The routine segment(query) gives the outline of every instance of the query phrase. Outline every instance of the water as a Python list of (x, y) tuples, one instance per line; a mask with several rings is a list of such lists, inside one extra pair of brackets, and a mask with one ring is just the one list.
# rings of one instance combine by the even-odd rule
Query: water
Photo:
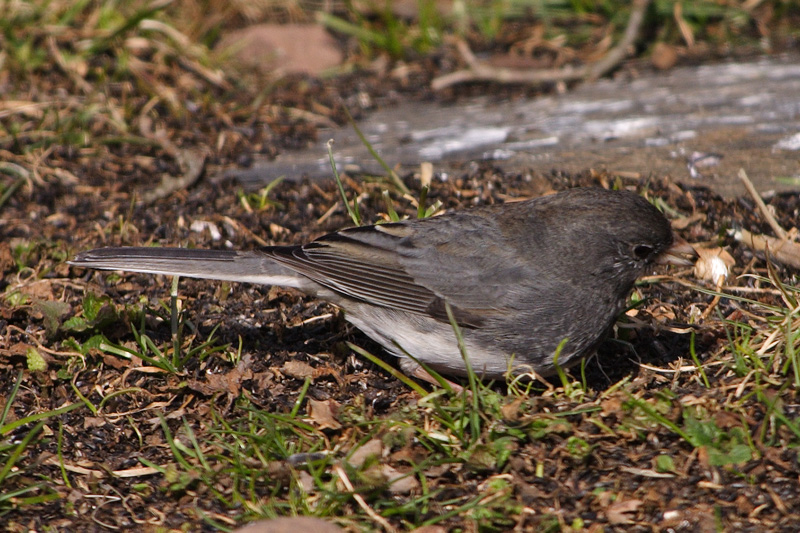
[[(677, 68), (667, 72), (646, 73), (635, 79), (601, 80), (579, 86), (564, 94), (511, 102), (497, 102), (486, 96), (448, 105), (432, 102), (409, 102), (376, 111), (358, 125), (374, 147), (389, 164), (416, 168), (422, 161), (434, 162), (437, 171), (448, 171), (448, 163), (490, 158), (504, 170), (549, 172), (551, 168), (575, 173), (589, 168), (630, 173), (668, 175), (677, 181), (708, 186), (728, 197), (744, 193), (736, 174), (743, 167), (762, 193), (777, 190), (800, 190), (800, 56), (781, 56), (742, 62)], [(318, 179), (331, 177), (325, 142), (333, 137), (338, 167), (384, 174), (350, 126), (334, 130), (320, 130), (318, 146), (306, 150), (281, 154), (275, 161), (258, 161), (251, 169), (231, 171), (248, 186), (260, 186), (277, 177), (298, 178), (305, 174)]]

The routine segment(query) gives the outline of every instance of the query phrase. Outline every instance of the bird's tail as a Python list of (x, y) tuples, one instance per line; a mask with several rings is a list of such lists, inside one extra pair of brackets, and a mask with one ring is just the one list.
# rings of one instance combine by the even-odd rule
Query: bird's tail
[(116, 270), (156, 274), (175, 275), (186, 277), (243, 282), (301, 288), (309, 282), (304, 277), (271, 259), (268, 254), (257, 251), (240, 251), (150, 247), (107, 247), (79, 253), (69, 264), (75, 266), (107, 270)]

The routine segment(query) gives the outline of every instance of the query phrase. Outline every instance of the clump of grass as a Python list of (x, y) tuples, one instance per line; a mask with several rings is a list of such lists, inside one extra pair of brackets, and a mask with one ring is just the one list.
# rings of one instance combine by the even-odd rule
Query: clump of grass
[(82, 407), (82, 403), (74, 403), (55, 410), (41, 412), (10, 421), (9, 414), (16, 401), (25, 374), (20, 370), (7, 396), (0, 416), (0, 469), (0, 517), (8, 514), (11, 510), (32, 508), (59, 499), (60, 495), (37, 472), (37, 466), (30, 461), (31, 457), (26, 454), (27, 450), (39, 441), (48, 438), (47, 433), (43, 431), (48, 420)]
[[(427, 205), (427, 196), (431, 186), (426, 183), (421, 186), (418, 199), (414, 199), (408, 188), (399, 176), (377, 152), (355, 122), (349, 112), (347, 112), (351, 125), (359, 138), (372, 156), (386, 172), (385, 182), (389, 184), (393, 191), (397, 192), (417, 206), (417, 218), (427, 218), (432, 216), (441, 209), (442, 203), (438, 200), (431, 205)], [(341, 198), (351, 219), (356, 226), (362, 225), (363, 221), (358, 207), (359, 197), (355, 195), (351, 204), (349, 200), (336, 165), (333, 149), (333, 140), (327, 142), (328, 156), (334, 180), (337, 185)], [(390, 189), (382, 189), (381, 194), (386, 206), (386, 216), (390, 222), (395, 222), (401, 220), (393, 205)]]
[[(690, 355), (696, 370), (698, 379), (711, 397), (707, 399), (691, 396), (687, 399), (676, 395), (669, 390), (662, 390), (645, 399), (629, 393), (624, 406), (630, 415), (625, 425), (649, 432), (647, 424), (661, 426), (691, 447), (701, 450), (710, 465), (735, 469), (761, 457), (764, 449), (773, 446), (800, 446), (800, 427), (795, 416), (787, 413), (786, 402), (795, 396), (800, 385), (799, 373), (800, 323), (799, 287), (782, 282), (773, 266), (768, 264), (769, 277), (751, 276), (757, 284), (777, 290), (783, 305), (768, 303), (714, 291), (702, 291), (736, 301), (740, 306), (748, 308), (748, 322), (728, 320), (723, 321), (729, 343), (717, 351), (714, 357), (701, 362), (695, 352), (694, 333), (691, 340)], [(714, 392), (721, 387), (736, 391), (732, 396), (721, 398)], [(754, 416), (763, 417), (764, 422), (756, 424)]]
[(360, 226), (362, 222), (362, 218), (359, 210), (358, 201), (358, 197), (354, 197), (352, 204), (349, 202), (341, 178), (337, 169), (332, 147), (334, 142), (331, 140), (327, 142), (327, 147), (331, 169), (341, 197), (348, 214), (353, 222), (355, 226)]
[[(549, 45), (549, 52), (560, 51), (568, 56), (575, 56), (575, 50), (585, 49), (593, 45), (603, 50), (602, 39), (611, 31), (623, 31), (632, 4), (617, 0), (600, 3), (578, 2), (566, 3), (560, 0), (546, 0), (533, 3), (526, 0), (497, 0), (457, 3), (450, 12), (443, 12), (434, 0), (419, 1), (417, 16), (409, 21), (391, 10), (389, 2), (369, 16), (351, 6), (346, 16), (320, 13), (317, 18), (330, 29), (357, 38), (365, 54), (385, 53), (394, 58), (405, 58), (428, 53), (443, 42), (446, 35), (457, 35), (462, 38), (481, 39), (487, 46), (500, 39), (509, 24), (526, 21), (531, 28), (542, 28), (541, 40)], [(683, 4), (678, 8), (669, 0), (655, 0), (649, 12), (649, 34), (654, 41), (690, 47), (701, 41), (716, 43), (742, 39), (756, 18), (751, 10), (708, 0)], [(788, 7), (775, 3), (774, 9), (782, 13)]]
[[(157, 140), (140, 135), (132, 126), (145, 105), (150, 109), (158, 108), (175, 118), (186, 113), (184, 102), (178, 97), (171, 81), (181, 76), (193, 76), (196, 85), (217, 89), (229, 87), (223, 73), (212, 68), (204, 47), (193, 43), (175, 27), (175, 20), (167, 12), (170, 1), (99, 2), (52, 0), (45, 2), (23, 0), (4, 3), (0, 20), (0, 32), (3, 36), (3, 67), (17, 79), (39, 88), (35, 101), (23, 93), (14, 95), (14, 100), (4, 107), (0, 123), (0, 145), (14, 153), (29, 154), (55, 146), (85, 147), (124, 143), (159, 145)], [(50, 91), (52, 84), (59, 89)]]
[(419, 3), (418, 19), (413, 22), (404, 21), (391, 10), (391, 2), (386, 2), (383, 7), (378, 9), (378, 21), (374, 22), (356, 9), (350, 9), (349, 14), (350, 20), (333, 14), (321, 12), (317, 15), (318, 20), (332, 30), (357, 38), (366, 54), (376, 51), (385, 52), (398, 59), (405, 57), (410, 53), (423, 54), (429, 52), (441, 42), (445, 27), (434, 2), (425, 0)]
[(268, 184), (256, 193), (245, 194), (242, 190), (237, 193), (241, 204), (247, 212), (255, 211), (260, 212), (272, 208), (283, 209), (283, 204), (269, 197), (275, 187), (283, 181), (283, 176), (273, 180)]

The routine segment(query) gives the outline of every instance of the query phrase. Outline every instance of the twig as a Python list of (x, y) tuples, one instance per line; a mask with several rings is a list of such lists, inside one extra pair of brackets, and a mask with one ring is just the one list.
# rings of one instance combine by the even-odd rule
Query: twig
[(244, 225), (236, 220), (231, 218), (227, 216), (223, 216), (223, 221), (227, 224), (233, 226), (236, 230), (241, 232), (245, 234), (250, 240), (254, 240), (259, 246), (268, 246), (271, 244), (256, 234)]
[(787, 240), (787, 233), (778, 223), (767, 207), (751, 181), (747, 175), (744, 169), (740, 168), (738, 176), (745, 186), (750, 195), (756, 203), (760, 211), (772, 229), (776, 236), (783, 240)]
[[(674, 368), (665, 368), (657, 367), (642, 363), (635, 363), (640, 367), (654, 372), (667, 374), (697, 372), (697, 365), (685, 365)], [(703, 364), (704, 367), (719, 366), (725, 364), (723, 361), (717, 361)]]
[(480, 62), (472, 53), (464, 41), (457, 41), (457, 47), (468, 68), (443, 75), (434, 79), (431, 84), (432, 90), (440, 90), (453, 85), (469, 81), (490, 81), (511, 84), (542, 84), (597, 79), (617, 66), (626, 56), (630, 47), (634, 44), (639, 35), (647, 8), (652, 0), (635, 0), (632, 7), (631, 15), (622, 40), (599, 61), (591, 65), (575, 68), (540, 70), (523, 70), (497, 67)]
[(162, 176), (161, 183), (153, 189), (148, 190), (141, 195), (143, 203), (148, 204), (165, 197), (177, 191), (187, 189), (199, 179), (204, 169), (206, 158), (208, 154), (206, 148), (194, 149), (183, 149), (174, 144), (163, 127), (152, 130), (152, 121), (148, 117), (142, 116), (140, 120), (140, 131), (143, 137), (158, 142), (164, 151), (178, 162), (182, 175), (177, 177)]
[[(721, 294), (716, 294), (708, 306), (701, 316), (701, 320), (705, 322), (711, 314), (718, 305), (721, 300)], [(723, 279), (721, 278), (719, 282), (717, 283), (716, 288), (717, 291), (720, 291), (722, 287), (722, 283)]]
[(369, 506), (361, 495), (356, 492), (345, 471), (340, 465), (336, 465), (334, 469), (347, 490), (348, 490), (359, 505), (372, 519), (383, 527), (385, 531), (393, 533), (397, 530), (384, 518), (378, 514), (371, 508)]
[(16, 175), (17, 179), (0, 195), (0, 209), (20, 187), (26, 183), (31, 181), (31, 173), (23, 167), (14, 163), (6, 162), (0, 162), (0, 174)]
[(779, 239), (764, 235), (754, 234), (742, 228), (736, 230), (733, 234), (734, 239), (744, 244), (757, 252), (768, 252), (771, 259), (785, 265), (800, 269), (800, 243), (792, 241), (787, 238)]
[(587, 67), (588, 72), (586, 78), (592, 80), (599, 78), (611, 70), (626, 57), (628, 51), (635, 43), (640, 33), (644, 20), (646, 11), (650, 3), (650, 0), (635, 0), (633, 4), (631, 14), (623, 38), (618, 45), (610, 50), (603, 59), (596, 63)]

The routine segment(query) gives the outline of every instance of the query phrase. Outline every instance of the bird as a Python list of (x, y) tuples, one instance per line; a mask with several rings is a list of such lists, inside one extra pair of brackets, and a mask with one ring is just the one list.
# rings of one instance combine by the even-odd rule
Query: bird
[[(434, 217), (353, 227), (333, 232), (302, 245), (264, 247), (248, 251), (162, 247), (105, 247), (79, 253), (69, 262), (72, 266), (291, 287), (342, 308), (346, 319), (397, 357), (404, 373), (433, 382), (429, 369), (448, 377), (466, 377), (471, 370), (482, 379), (499, 379), (522, 374), (551, 376), (589, 356), (612, 328), (638, 278), (656, 263), (691, 266), (695, 253), (689, 244), (676, 238), (666, 217), (644, 197), (630, 191), (585, 186), (531, 199), (454, 210)], [(463, 340), (461, 349), (448, 310)]]

